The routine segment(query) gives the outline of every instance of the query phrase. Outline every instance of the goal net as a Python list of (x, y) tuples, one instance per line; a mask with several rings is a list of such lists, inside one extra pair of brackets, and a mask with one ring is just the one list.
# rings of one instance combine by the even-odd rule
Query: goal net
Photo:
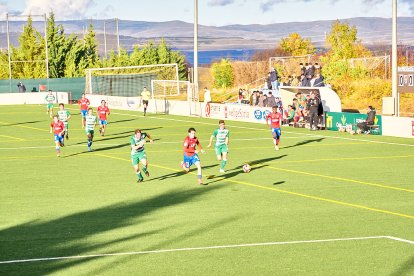
[(349, 59), (349, 63), (352, 68), (356, 68), (361, 67), (366, 69), (370, 75), (372, 77), (379, 76), (377, 77), (382, 77), (385, 79), (389, 77), (391, 66), (391, 59), (389, 55), (384, 55), (386, 56), (377, 56), (371, 57), (355, 58)]
[[(151, 80), (151, 94), (153, 99), (155, 99), (155, 113), (167, 113), (167, 101), (170, 100), (188, 101), (189, 103), (195, 101), (194, 96), (193, 88), (192, 84), (188, 81), (161, 80)], [(197, 99), (198, 102), (198, 96)]]
[(150, 88), (152, 80), (167, 80), (173, 83), (177, 86), (178, 78), (178, 64), (158, 64), (156, 65), (130, 66), (124, 67), (98, 68), (86, 69), (86, 82), (85, 93), (90, 94), (95, 94), (111, 96), (132, 97), (140, 96), (140, 94), (144, 87)]
[(282, 71), (285, 76), (296, 74), (296, 75), (300, 75), (298, 69), (299, 71), (299, 64), (301, 63), (305, 64), (306, 63), (312, 62), (312, 55), (308, 54), (309, 55), (297, 56), (290, 56), (270, 57), (269, 60), (269, 70), (270, 72), (271, 68), (275, 68), (279, 67)]

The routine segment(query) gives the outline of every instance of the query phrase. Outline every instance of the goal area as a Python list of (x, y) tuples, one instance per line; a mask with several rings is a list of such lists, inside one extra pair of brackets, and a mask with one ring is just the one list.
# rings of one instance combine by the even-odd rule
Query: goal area
[(174, 64), (163, 64), (134, 66), (116, 67), (102, 68), (91, 68), (86, 70), (86, 81), (85, 94), (96, 94), (110, 96), (133, 97), (139, 96), (145, 86), (149, 91), (153, 81), (162, 80), (171, 82), (178, 86), (179, 75), (178, 74), (178, 66), (175, 62)]

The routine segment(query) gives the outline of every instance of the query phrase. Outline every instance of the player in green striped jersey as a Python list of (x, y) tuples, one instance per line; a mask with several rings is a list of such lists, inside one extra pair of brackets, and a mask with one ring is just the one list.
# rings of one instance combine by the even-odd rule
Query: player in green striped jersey
[(88, 147), (88, 151), (92, 151), (91, 147), (93, 142), (94, 133), (94, 129), (96, 125), (97, 121), (97, 117), (94, 115), (93, 114), (93, 110), (92, 108), (88, 108), (88, 113), (85, 117), (85, 131), (87, 135), (87, 139), (88, 143), (87, 142)]
[(153, 143), (153, 139), (152, 138), (148, 133), (143, 133), (139, 129), (135, 130), (134, 135), (130, 137), (131, 155), (131, 159), (134, 171), (136, 174), (138, 178), (137, 182), (141, 182), (143, 181), (143, 177), (139, 169), (139, 162), (141, 162), (143, 166), (143, 170), (146, 176), (149, 177), (148, 165), (147, 156), (144, 149), (144, 146), (146, 142), (146, 138), (148, 137), (151, 143)]
[(64, 104), (62, 103), (60, 103), (59, 106), (59, 110), (57, 113), (59, 120), (63, 122), (65, 126), (65, 129), (66, 139), (69, 139), (68, 134), (68, 121), (71, 117), (71, 115), (69, 111), (64, 108)]
[(228, 149), (229, 139), (229, 130), (225, 128), (225, 124), (224, 120), (220, 120), (219, 123), (219, 128), (215, 129), (213, 133), (210, 138), (210, 141), (208, 147), (211, 147), (214, 138), (216, 138), (215, 146), (215, 150), (218, 160), (221, 161), (220, 170), (221, 173), (224, 173), (226, 171), (224, 169), (227, 162)]
[(46, 108), (47, 108), (46, 114), (50, 114), (50, 117), (54, 116), (53, 115), (53, 103), (54, 103), (56, 99), (54, 95), (52, 94), (52, 90), (49, 90), (47, 96), (46, 94), (45, 100), (47, 104)]

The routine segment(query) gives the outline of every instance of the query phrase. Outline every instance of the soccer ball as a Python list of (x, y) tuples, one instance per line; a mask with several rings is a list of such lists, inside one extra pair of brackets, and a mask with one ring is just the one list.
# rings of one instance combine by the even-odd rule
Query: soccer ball
[(243, 172), (248, 173), (251, 171), (251, 168), (249, 164), (244, 164), (242, 168), (243, 170)]

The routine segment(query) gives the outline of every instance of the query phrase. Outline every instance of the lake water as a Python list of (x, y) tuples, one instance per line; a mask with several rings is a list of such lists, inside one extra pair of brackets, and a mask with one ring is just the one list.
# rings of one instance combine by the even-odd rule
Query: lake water
[[(238, 50), (224, 50), (202, 51), (198, 51), (198, 61), (199, 65), (205, 65), (210, 64), (214, 61), (219, 60), (223, 58), (227, 58), (233, 60), (237, 60), (246, 61), (250, 60), (250, 59), (256, 50)], [(185, 55), (188, 62), (193, 66), (194, 56), (193, 51), (179, 51)]]

